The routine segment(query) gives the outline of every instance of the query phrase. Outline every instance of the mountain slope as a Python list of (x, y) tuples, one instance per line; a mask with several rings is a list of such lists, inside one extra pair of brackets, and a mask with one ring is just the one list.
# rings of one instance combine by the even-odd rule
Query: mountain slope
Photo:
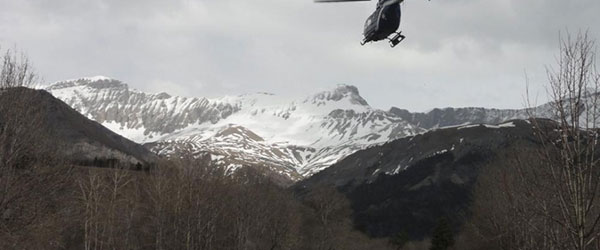
[(508, 120), (519, 119), (525, 119), (529, 117), (525, 109), (515, 110), (506, 110), (477, 108), (454, 108), (434, 109), (426, 113), (412, 113), (408, 111), (394, 107), (392, 107), (389, 112), (403, 118), (405, 120), (420, 127), (428, 130), (442, 127), (453, 126), (464, 124), (497, 124)]
[(414, 136), (403, 138), (356, 152), (328, 168), (296, 184), (295, 189), (300, 193), (324, 185), (334, 185), (344, 192), (351, 201), (354, 212), (356, 226), (374, 236), (390, 236), (405, 230), (413, 239), (420, 239), (429, 236), (439, 217), (447, 217), (453, 222), (453, 226), (456, 230), (468, 215), (472, 191), (482, 168), (502, 166), (506, 152), (512, 155), (525, 147), (538, 147), (537, 139), (534, 135), (532, 125), (526, 120), (515, 120), (506, 123), (495, 125), (471, 125), (440, 129)]
[[(47, 92), (42, 90), (35, 90), (23, 88), (5, 89), (0, 94), (0, 105), (7, 107), (16, 107), (20, 101), (25, 100), (32, 110), (38, 110), (34, 113), (26, 113), (22, 115), (33, 115), (37, 117), (23, 117), (36, 122), (36, 128), (43, 130), (43, 136), (48, 136), (48, 140), (52, 141), (54, 146), (64, 148), (58, 152), (62, 152), (69, 159), (77, 163), (91, 163), (95, 161), (116, 160), (120, 162), (134, 165), (139, 164), (144, 165), (153, 163), (158, 157), (141, 145), (135, 143), (113, 132), (99, 124), (86, 118), (63, 102), (57, 99)], [(0, 114), (0, 120), (11, 119), (3, 116), (10, 114)]]

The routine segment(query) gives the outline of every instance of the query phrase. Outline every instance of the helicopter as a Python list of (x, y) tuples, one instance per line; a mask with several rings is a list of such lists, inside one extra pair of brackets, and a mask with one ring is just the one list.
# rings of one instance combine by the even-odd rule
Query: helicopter
[[(362, 46), (370, 42), (380, 41), (385, 39), (389, 40), (390, 46), (393, 48), (406, 38), (406, 36), (402, 35), (402, 31), (397, 31), (400, 25), (401, 15), (401, 9), (400, 4), (405, 0), (378, 0), (375, 12), (369, 16), (365, 23), (363, 32), (364, 38), (361, 43)], [(369, 1), (371, 0), (313, 0), (318, 3), (335, 2), (346, 2)]]

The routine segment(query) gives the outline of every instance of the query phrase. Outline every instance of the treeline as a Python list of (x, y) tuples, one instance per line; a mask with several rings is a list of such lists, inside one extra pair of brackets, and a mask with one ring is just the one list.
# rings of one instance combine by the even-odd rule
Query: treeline
[[(251, 172), (243, 172), (234, 177), (210, 172), (190, 161), (163, 161), (154, 169), (146, 172), (129, 170), (38, 164), (30, 161), (29, 167), (18, 168), (2, 165), (0, 198), (2, 202), (0, 209), (0, 249), (341, 249), (385, 249), (389, 247), (386, 240), (373, 240), (352, 229), (348, 201), (333, 189), (321, 188), (309, 193), (300, 201), (294, 195)], [(52, 162), (44, 159), (43, 164)]]

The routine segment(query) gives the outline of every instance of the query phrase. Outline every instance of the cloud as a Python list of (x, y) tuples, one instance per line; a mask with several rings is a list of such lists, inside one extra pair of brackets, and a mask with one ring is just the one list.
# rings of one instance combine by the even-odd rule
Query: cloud
[(220, 96), (265, 91), (293, 97), (331, 88), (340, 83), (356, 85), (370, 104), (380, 108), (395, 106), (416, 110), (448, 106), (480, 106), (510, 108), (521, 108), (525, 82), (524, 71), (528, 72), (534, 91), (544, 94), (544, 65), (552, 64), (558, 47), (558, 31), (568, 29), (573, 32), (589, 28), (593, 36), (600, 37), (597, 13), (600, 9), (600, 2), (595, 0), (560, 1), (556, 0), (486, 0), (406, 1), (403, 5), (402, 31), (409, 37), (398, 47), (391, 50), (385, 42), (360, 47), (363, 22), (374, 9), (374, 2), (331, 4), (316, 4), (309, 0), (218, 0), (180, 0), (170, 1), (148, 0), (84, 0), (80, 1), (60, 0), (0, 0), (0, 44), (4, 46), (16, 45), (30, 56), (39, 72), (48, 82), (91, 75), (108, 75), (128, 82), (132, 87), (147, 91), (184, 93), (188, 96)]

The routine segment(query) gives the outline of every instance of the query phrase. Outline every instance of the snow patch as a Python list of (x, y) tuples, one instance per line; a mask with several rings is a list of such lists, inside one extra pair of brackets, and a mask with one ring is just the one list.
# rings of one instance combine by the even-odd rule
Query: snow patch
[(102, 76), (98, 75), (100, 76), (86, 77), (81, 79), (87, 80), (92, 82), (99, 81), (107, 81), (112, 80), (112, 78), (104, 76)]

